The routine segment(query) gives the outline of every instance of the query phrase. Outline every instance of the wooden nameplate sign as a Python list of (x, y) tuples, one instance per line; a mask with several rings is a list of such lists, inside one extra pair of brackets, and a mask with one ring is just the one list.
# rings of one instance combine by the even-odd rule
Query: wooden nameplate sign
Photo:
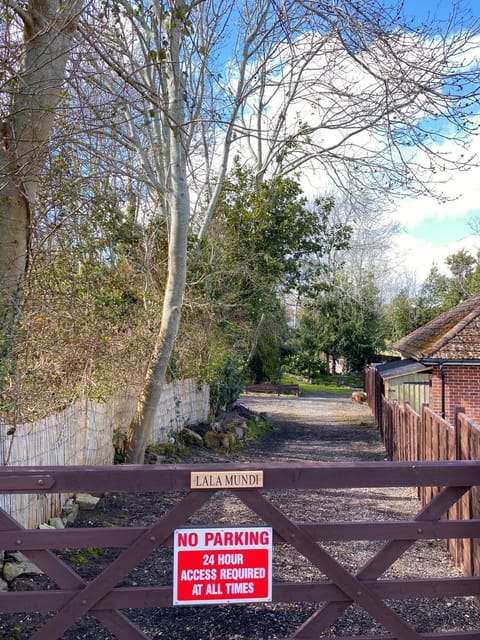
[(190, 489), (232, 489), (263, 488), (263, 470), (253, 471), (254, 470), (244, 471), (234, 470), (236, 471), (213, 471), (191, 472), (190, 481)]

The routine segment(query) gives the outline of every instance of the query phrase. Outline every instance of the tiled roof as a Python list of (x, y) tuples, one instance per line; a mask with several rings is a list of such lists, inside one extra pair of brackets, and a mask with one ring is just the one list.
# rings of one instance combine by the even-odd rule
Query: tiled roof
[(405, 357), (413, 358), (417, 360), (431, 359), (453, 359), (457, 360), (476, 359), (480, 358), (480, 293), (461, 303), (454, 308), (442, 314), (395, 343), (393, 347)]

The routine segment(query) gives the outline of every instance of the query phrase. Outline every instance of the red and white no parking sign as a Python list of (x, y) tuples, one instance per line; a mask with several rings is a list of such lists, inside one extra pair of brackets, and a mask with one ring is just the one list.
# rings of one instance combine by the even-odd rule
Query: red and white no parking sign
[(174, 559), (173, 604), (177, 605), (272, 601), (272, 551), (273, 533), (271, 527), (250, 527), (246, 528), (184, 529), (174, 530)]

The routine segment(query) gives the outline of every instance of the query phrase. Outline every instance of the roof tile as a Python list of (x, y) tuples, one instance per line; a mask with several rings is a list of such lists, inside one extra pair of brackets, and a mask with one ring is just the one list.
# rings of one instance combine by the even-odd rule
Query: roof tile
[(480, 324), (480, 294), (477, 294), (442, 314), (398, 341), (392, 346), (404, 356), (421, 360), (430, 358), (441, 359), (480, 359), (480, 334), (479, 330)]

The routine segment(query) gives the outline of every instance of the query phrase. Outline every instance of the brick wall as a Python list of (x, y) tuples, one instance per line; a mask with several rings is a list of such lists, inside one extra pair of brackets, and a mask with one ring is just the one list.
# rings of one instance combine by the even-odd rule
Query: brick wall
[[(475, 421), (480, 421), (480, 365), (444, 365), (445, 391), (445, 417), (448, 422), (453, 423), (454, 417), (455, 407), (463, 407), (467, 415)], [(440, 366), (434, 364), (432, 375), (432, 385), (429, 404), (431, 409), (436, 413), (441, 414), (442, 408), (442, 386)]]

